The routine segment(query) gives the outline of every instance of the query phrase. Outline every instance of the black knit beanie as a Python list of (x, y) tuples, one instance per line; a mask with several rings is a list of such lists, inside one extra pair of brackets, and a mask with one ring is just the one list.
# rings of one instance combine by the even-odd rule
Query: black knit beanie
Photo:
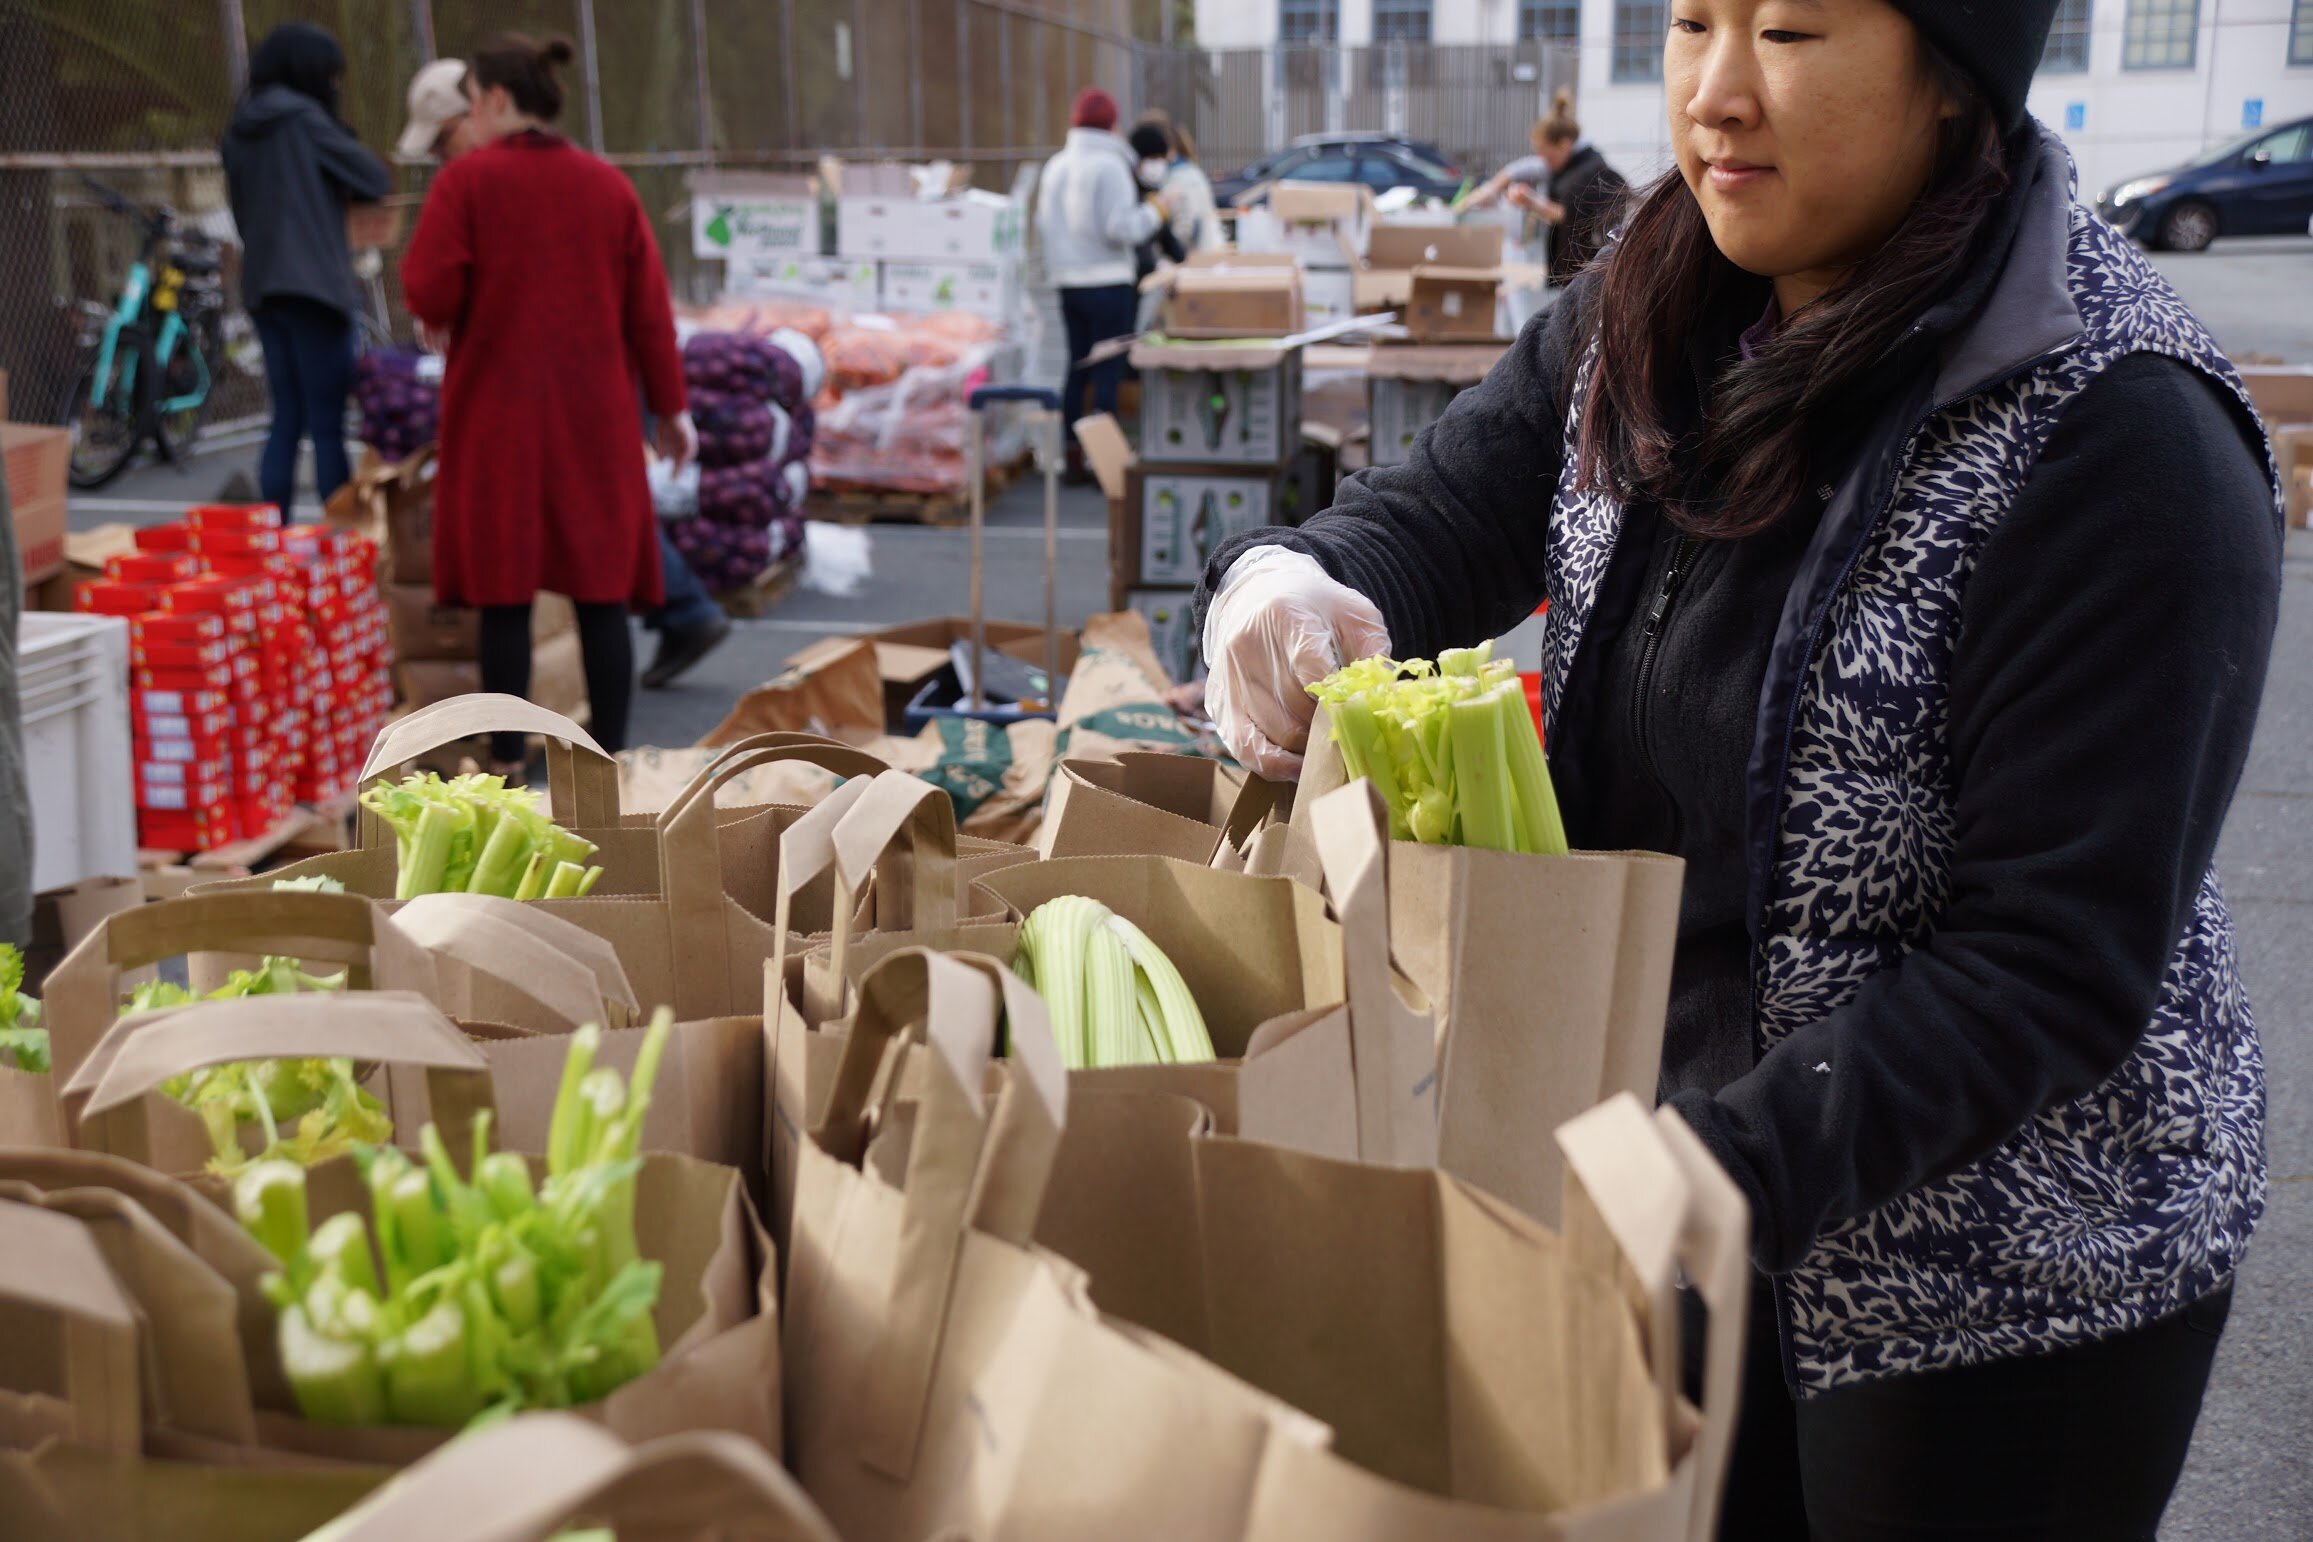
[(2040, 63), (2060, 0), (1892, 0), (1915, 24), (1923, 35), (1964, 70), (1986, 97), (2005, 131), (2013, 130), (2023, 118), (2030, 83)]

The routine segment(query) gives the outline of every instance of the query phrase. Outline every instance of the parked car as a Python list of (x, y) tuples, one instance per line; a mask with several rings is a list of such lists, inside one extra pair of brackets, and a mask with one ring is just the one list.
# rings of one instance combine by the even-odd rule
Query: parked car
[(2124, 231), (2157, 249), (2198, 252), (2220, 237), (2303, 233), (2313, 221), (2313, 117), (2251, 133), (2201, 155), (2172, 170), (2134, 179), (2108, 190), (2098, 202), (2099, 213)]
[(1284, 149), (1255, 161), (1234, 173), (1214, 180), (1216, 200), (1226, 205), (1258, 186), (1274, 180), (1361, 182), (1378, 194), (1400, 186), (1413, 186), (1423, 194), (1451, 200), (1463, 187), (1462, 169), (1433, 145), (1388, 133), (1354, 132), (1303, 136)]

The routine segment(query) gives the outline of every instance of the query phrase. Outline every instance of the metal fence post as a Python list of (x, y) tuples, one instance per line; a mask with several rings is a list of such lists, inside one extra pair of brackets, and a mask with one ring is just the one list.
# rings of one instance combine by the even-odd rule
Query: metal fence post
[(706, 45), (707, 39), (705, 0), (691, 0), (689, 8), (690, 33), (693, 56), (693, 77), (699, 148), (702, 152), (712, 152), (714, 141), (712, 129), (711, 95)]
[(954, 0), (955, 26), (958, 79), (958, 149), (967, 152), (973, 148), (974, 140), (972, 125), (973, 77), (973, 53), (970, 0)]
[(424, 60), (429, 62), (437, 56), (436, 34), (429, 0), (408, 0), (408, 7), (414, 36)]
[(606, 138), (602, 117), (602, 102), (598, 47), (593, 0), (578, 0), (578, 14), (581, 36), (579, 43), (590, 121), (590, 146), (597, 155), (604, 153)]
[(247, 87), (249, 68), (249, 53), (246, 26), (241, 0), (219, 0), (219, 22), (226, 56), (225, 60), (233, 96), (237, 99)]
[(795, 0), (781, 0), (781, 31), (787, 130), (787, 149), (794, 151), (802, 148), (801, 108), (797, 89), (796, 68)]

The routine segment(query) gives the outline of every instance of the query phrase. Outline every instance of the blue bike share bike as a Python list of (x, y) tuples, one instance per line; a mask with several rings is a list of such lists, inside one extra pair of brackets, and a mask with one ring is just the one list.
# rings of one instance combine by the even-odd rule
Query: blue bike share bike
[(146, 209), (85, 175), (82, 180), (108, 209), (143, 226), (143, 244), (111, 309), (89, 304), (90, 325), (82, 337), (84, 355), (72, 394), (67, 397), (63, 425), (71, 431), (70, 483), (77, 489), (99, 489), (121, 474), (148, 442), (171, 464), (190, 450), (201, 428), (213, 385), (225, 357), (221, 254), (215, 240), (179, 228), (175, 212), (163, 204)]

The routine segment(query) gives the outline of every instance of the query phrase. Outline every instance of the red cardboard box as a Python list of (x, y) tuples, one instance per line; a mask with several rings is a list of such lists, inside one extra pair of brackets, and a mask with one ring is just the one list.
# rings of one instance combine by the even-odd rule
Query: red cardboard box
[(140, 812), (138, 823), (140, 845), (150, 849), (169, 851), (202, 851), (226, 844), (236, 838), (234, 811), (229, 801), (178, 812)]
[(108, 580), (91, 581), (80, 585), (74, 595), (75, 609), (82, 613), (132, 617), (154, 609), (159, 602), (160, 587), (149, 583)]
[(211, 613), (183, 614), (155, 610), (137, 615), (129, 620), (132, 643), (149, 644), (189, 644), (222, 639), (226, 634), (223, 617)]
[(145, 643), (131, 641), (131, 659), (134, 666), (156, 669), (203, 669), (235, 661), (238, 656), (230, 639), (219, 637), (204, 641)]
[(231, 693), (233, 678), (229, 667), (220, 665), (202, 669), (162, 668), (135, 668), (132, 672), (132, 686), (139, 691)]
[(118, 582), (163, 585), (179, 585), (197, 580), (199, 572), (197, 560), (187, 553), (159, 551), (137, 551), (109, 556), (105, 562), (105, 577)]
[(137, 736), (145, 738), (201, 738), (222, 739), (233, 727), (235, 715), (221, 706), (215, 709), (183, 714), (153, 714), (140, 707), (132, 709), (132, 725)]
[(192, 550), (207, 558), (239, 560), (252, 557), (276, 555), (281, 551), (280, 531), (272, 528), (230, 528), (202, 527), (192, 531)]
[(186, 522), (195, 529), (279, 529), (284, 523), (279, 506), (269, 503), (211, 504), (197, 506), (187, 511)]
[(192, 530), (182, 522), (140, 527), (133, 534), (134, 545), (138, 551), (168, 554), (190, 553)]
[(164, 609), (180, 612), (216, 611), (224, 614), (230, 622), (239, 617), (254, 615), (255, 597), (249, 581), (218, 575), (175, 582), (164, 596)]
[(174, 785), (140, 785), (138, 791), (138, 807), (142, 810), (161, 812), (180, 812), (221, 807), (231, 804), (232, 797), (229, 785), (224, 781), (204, 782)]

